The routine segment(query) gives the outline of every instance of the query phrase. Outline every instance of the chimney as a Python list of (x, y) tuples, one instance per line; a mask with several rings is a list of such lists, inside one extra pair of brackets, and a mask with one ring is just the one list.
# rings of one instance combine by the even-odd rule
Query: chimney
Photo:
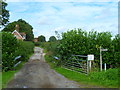
[(19, 33), (19, 26), (20, 25), (16, 24), (15, 28)]

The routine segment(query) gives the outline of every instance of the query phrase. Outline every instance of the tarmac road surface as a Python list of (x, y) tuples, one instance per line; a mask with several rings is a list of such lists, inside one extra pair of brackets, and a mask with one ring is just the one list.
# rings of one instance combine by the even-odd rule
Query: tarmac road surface
[(27, 63), (25, 63), (21, 70), (15, 74), (13, 80), (12, 80), (7, 84), (7, 88), (77, 88), (81, 87), (80, 85), (73, 81), (71, 81), (66, 78), (60, 74), (56, 72), (52, 69), (51, 69), (49, 65), (45, 62), (44, 57), (43, 49), (38, 47), (35, 47), (34, 50), (34, 54), (32, 55)]

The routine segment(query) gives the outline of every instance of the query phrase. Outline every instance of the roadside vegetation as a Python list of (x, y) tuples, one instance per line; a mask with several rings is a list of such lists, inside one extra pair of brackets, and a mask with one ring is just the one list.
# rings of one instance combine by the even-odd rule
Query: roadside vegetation
[[(117, 34), (112, 40), (112, 36), (110, 32), (101, 32), (99, 33), (95, 31), (87, 32), (80, 29), (76, 30), (77, 29), (69, 31), (62, 33), (62, 38), (63, 39), (52, 42), (47, 42), (39, 43), (40, 47), (43, 47), (47, 52), (45, 56), (46, 61), (50, 64), (51, 68), (55, 69), (55, 70), (63, 75), (68, 78), (72, 80), (74, 80), (80, 83), (100, 86), (100, 87), (104, 87), (117, 88), (119, 85), (119, 72), (118, 74), (119, 68), (118, 69), (119, 64), (120, 52), (119, 48), (120, 38)], [(94, 54), (95, 58), (94, 62), (92, 62), (92, 68), (91, 72), (87, 75), (80, 73), (74, 71), (68, 70), (62, 67), (62, 66), (68, 59), (72, 54), (77, 55), (83, 55)], [(99, 67), (100, 62), (99, 61), (99, 50), (100, 46), (103, 48), (107, 48), (108, 50), (109, 51), (105, 52), (102, 53), (103, 57), (103, 64), (106, 63), (107, 65), (107, 70), (105, 71), (100, 72)], [(59, 59), (55, 59), (56, 56)]]
[[(120, 48), (119, 50), (120, 44), (120, 35), (116, 35), (112, 40), (112, 36), (110, 32), (103, 32), (97, 33), (99, 32), (93, 31), (87, 32), (80, 29), (75, 29), (62, 33), (62, 39), (58, 38), (61, 36), (56, 32), (55, 32), (57, 35), (57, 39), (53, 36), (50, 37), (49, 42), (46, 42), (46, 40), (44, 36), (39, 36), (38, 38), (40, 42), (35, 43), (35, 45), (44, 48), (44, 52), (46, 53), (45, 57), (46, 61), (50, 64), (51, 68), (55, 69), (58, 73), (60, 73), (66, 77), (71, 80), (74, 80), (80, 83), (99, 86), (110, 87), (114, 88), (119, 86), (120, 77), (119, 68), (118, 69), (120, 62)], [(2, 24), (1, 25), (5, 28), (0, 33), (0, 37), (2, 34), (2, 45), (0, 45), (1, 48), (2, 46), (2, 65), (0, 61), (0, 67), (2, 66), (2, 73), (0, 73), (0, 81), (2, 81), (2, 84), (0, 88), (5, 87), (8, 82), (12, 79), (14, 75), (24, 64), (28, 59), (33, 52), (34, 44), (30, 41), (32, 41), (34, 37), (33, 32), (33, 28), (30, 24), (23, 20), (22, 19), (9, 23), (9, 12), (6, 8), (7, 4), (6, 2), (2, 2), (2, 9), (3, 13), (1, 14), (0, 19), (2, 20)], [(69, 60), (68, 58), (73, 54), (76, 55), (81, 55), (94, 54), (95, 58), (94, 63), (92, 63), (92, 71), (87, 75), (80, 73), (68, 70), (62, 67), (63, 63)], [(15, 26), (17, 23), (20, 27), (18, 32), (25, 32), (26, 34), (26, 41), (22, 41), (18, 40), (10, 33), (14, 30), (15, 30)], [(103, 49), (104, 48), (109, 50), (106, 52), (102, 52), (103, 57), (103, 64), (106, 63), (107, 65), (107, 69), (106, 73), (105, 71), (100, 72), (99, 69), (100, 60), (99, 59), (99, 51), (100, 45)], [(16, 56), (21, 56), (19, 59), (15, 60)], [(13, 66), (18, 63), (20, 61), (22, 62), (15, 67)], [(56, 61), (55, 57), (59, 57)]]
[(104, 88), (117, 88), (119, 84), (119, 76), (118, 78), (119, 73), (118, 70), (120, 69), (116, 68), (112, 69), (111, 68), (106, 70), (106, 72), (104, 71), (100, 72), (99, 70), (90, 72), (88, 75), (86, 75), (83, 73), (76, 72), (62, 67), (63, 66), (59, 66), (55, 63), (58, 62), (52, 57), (47, 54), (45, 56), (45, 60), (48, 62), (52, 69), (53, 69), (57, 72), (61, 74), (67, 78), (71, 80), (77, 81), (79, 83), (84, 85), (88, 85), (89, 87), (84, 87), (87, 88), (91, 87), (92, 86)]
[[(3, 5), (1, 6), (2, 12), (0, 16), (1, 21), (2, 20), (0, 28), (1, 28), (2, 25), (2, 29), (3, 28), (1, 32), (0, 33), (0, 49), (1, 47), (0, 52), (0, 57), (2, 61), (0, 61), (0, 70), (3, 72), (0, 72), (0, 89), (3, 88), (5, 88), (7, 83), (11, 80), (16, 72), (20, 69), (33, 53), (33, 51), (34, 45), (32, 41), (34, 39), (33, 30), (32, 32), (33, 28), (29, 23), (28, 23), (24, 20), (20, 19), (16, 21), (12, 22), (9, 22), (9, 20), (10, 14), (8, 9), (7, 11), (7, 6), (8, 4), (4, 1), (0, 1), (0, 3)], [(19, 32), (22, 32), (26, 34), (26, 40), (24, 41), (17, 40), (11, 33), (12, 32), (15, 30), (15, 27), (17, 23), (20, 27), (19, 28)], [(18, 63), (19, 62), (21, 63)]]
[(0, 87), (1, 88), (6, 88), (7, 83), (14, 78), (15, 73), (19, 71), (22, 67), (24, 65), (25, 61), (23, 61), (23, 62), (18, 65), (18, 66), (13, 69), (15, 70), (11, 70), (6, 72), (2, 72), (0, 75), (1, 78), (2, 76), (2, 85), (1, 86), (3, 87)]
[[(2, 77), (2, 87), (6, 87), (6, 85), (11, 79), (14, 75), (14, 73), (16, 73), (23, 65), (27, 60), (28, 62), (29, 57), (33, 54), (34, 50), (33, 51), (34, 46), (33, 42), (28, 41), (24, 41), (18, 40), (10, 33), (6, 32), (0, 32), (1, 35), (2, 33), (2, 75), (1, 73)], [(20, 56), (18, 57), (21, 57), (17, 59), (16, 57)], [(21, 63), (18, 63), (19, 62)]]

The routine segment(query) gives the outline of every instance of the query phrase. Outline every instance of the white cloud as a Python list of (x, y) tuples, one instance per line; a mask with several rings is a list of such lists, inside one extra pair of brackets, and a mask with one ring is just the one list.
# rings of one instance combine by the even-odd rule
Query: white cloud
[(49, 25), (53, 23), (50, 22), (50, 18), (49, 18), (45, 16), (44, 16), (40, 18), (39, 17), (38, 24), (41, 25)]
[(69, 29), (66, 27), (60, 26), (62, 27), (58, 27), (52, 30), (53, 31), (63, 32)]
[[(35, 12), (28, 12), (30, 13), (24, 12), (24, 16), (23, 13), (19, 11), (19, 13), (15, 12), (13, 12), (14, 10), (11, 11), (12, 15), (11, 13), (12, 19), (14, 19), (20, 17), (25, 18), (26, 21), (27, 19), (32, 26), (33, 26), (34, 30), (35, 37), (42, 35), (43, 35), (48, 38), (46, 39), (48, 40), (50, 36), (55, 35), (55, 31), (62, 32), (76, 28), (81, 28), (87, 31), (89, 31), (92, 29), (94, 29), (98, 31), (110, 31), (114, 33), (116, 33), (117, 27), (117, 3), (94, 3), (93, 2), (92, 7), (90, 3), (51, 3), (45, 2), (47, 3), (36, 3), (39, 5), (35, 7), (38, 8), (40, 8)], [(32, 5), (30, 9), (32, 11), (34, 11), (34, 3), (32, 8)], [(23, 4), (23, 8), (25, 4), (25, 6), (29, 6), (30, 5), (28, 3)], [(19, 7), (16, 9), (20, 9), (20, 7)], [(92, 1), (94, 0), (90, 0)], [(78, 5), (75, 5), (76, 4)], [(27, 10), (27, 7), (26, 8)]]

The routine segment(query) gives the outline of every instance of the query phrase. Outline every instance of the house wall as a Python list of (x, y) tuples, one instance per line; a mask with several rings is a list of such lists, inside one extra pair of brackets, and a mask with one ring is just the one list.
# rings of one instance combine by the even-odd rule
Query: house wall
[(15, 32), (13, 33), (16, 38), (22, 40), (23, 40), (23, 38), (19, 36), (19, 34)]
[(38, 39), (34, 39), (34, 42), (38, 42)]

